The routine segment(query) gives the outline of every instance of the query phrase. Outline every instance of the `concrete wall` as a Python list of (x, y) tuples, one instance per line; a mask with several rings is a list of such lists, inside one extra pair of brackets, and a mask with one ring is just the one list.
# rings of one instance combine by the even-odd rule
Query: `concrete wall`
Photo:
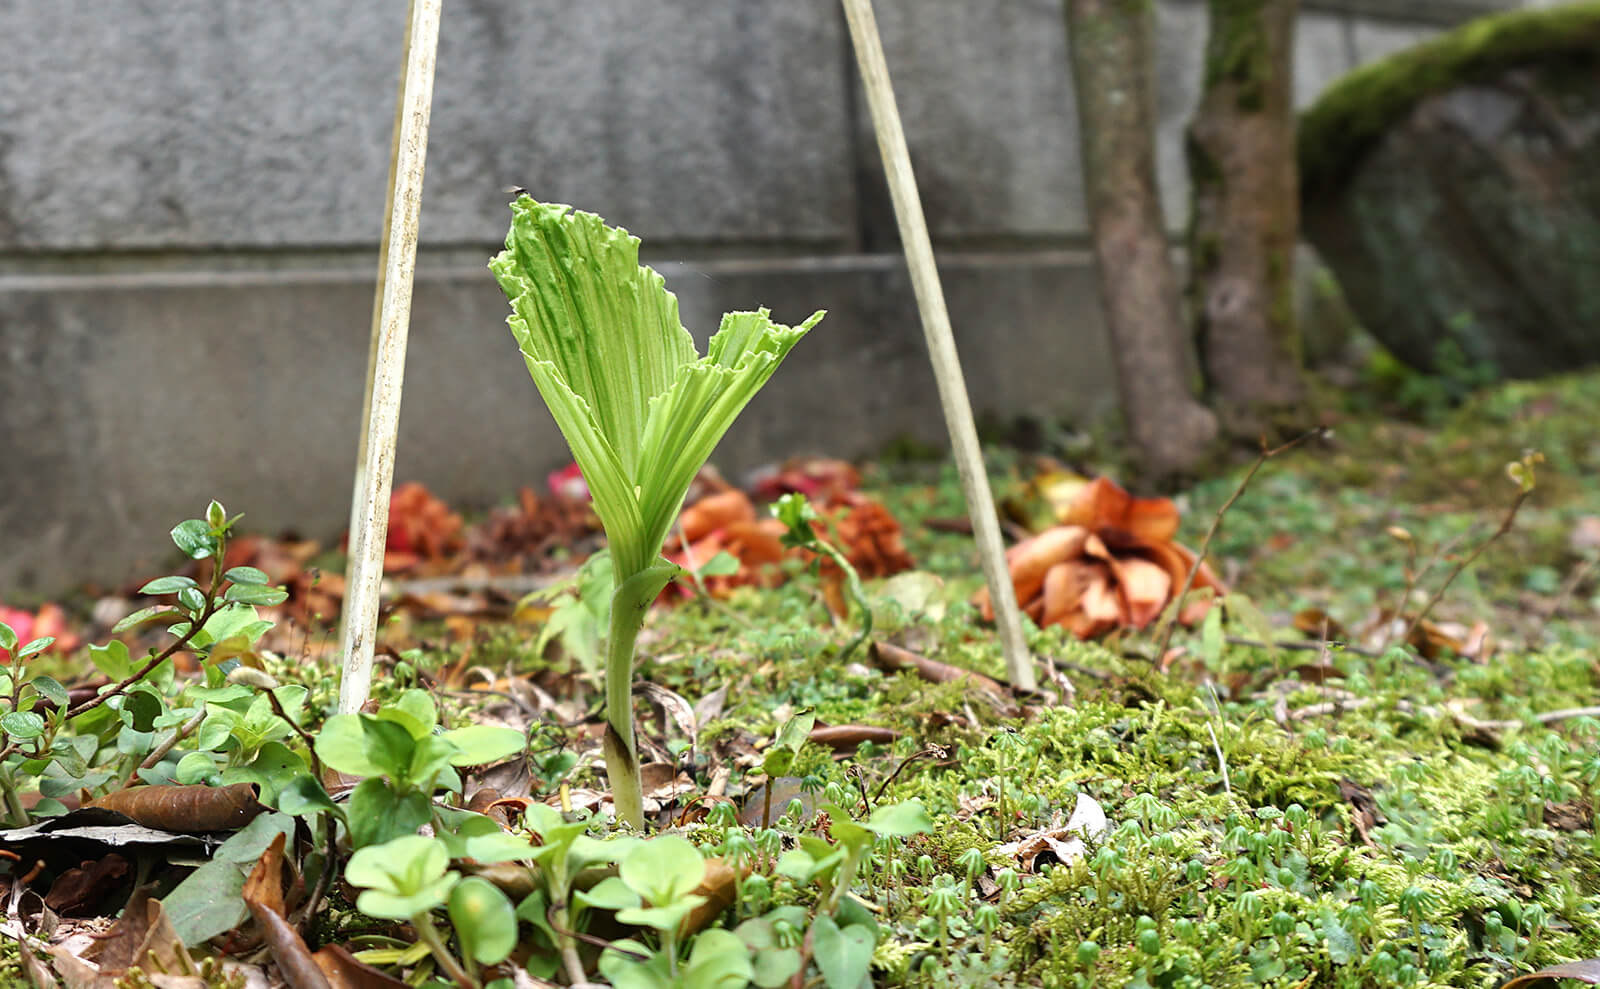
[[(0, 594), (26, 594), (92, 575), (112, 579), (162, 559), (166, 529), (216, 496), (267, 531), (291, 525), (325, 538), (338, 532), (347, 513), (404, 4), (371, 0), (93, 0), (0, 0), (0, 416)], [(943, 430), (842, 17), (831, 3), (452, 0), (445, 8), (425, 191), (423, 241), (397, 470), (465, 506), (490, 504), (567, 458), (502, 323), (506, 306), (482, 265), (504, 235), (508, 185), (595, 211), (641, 235), (697, 332), (714, 326), (722, 310), (766, 305), (787, 322), (824, 307), (831, 312), (734, 430), (715, 459), (730, 471), (802, 450), (861, 455), (900, 433), (935, 441)], [(1085, 221), (1060, 0), (879, 0), (878, 12), (975, 402), (982, 412), (1088, 415), (1116, 401), (1085, 239)], [(1302, 104), (1347, 69), (1505, 0), (1304, 0), (1296, 75)], [(1206, 16), (1199, 0), (1169, 0), (1158, 7), (1159, 158), (1169, 222), (1181, 228), (1186, 208), (1180, 136), (1197, 94)]]

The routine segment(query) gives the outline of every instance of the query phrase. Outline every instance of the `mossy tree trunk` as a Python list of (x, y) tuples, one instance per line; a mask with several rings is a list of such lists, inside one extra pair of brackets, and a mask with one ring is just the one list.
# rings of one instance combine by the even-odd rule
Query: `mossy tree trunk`
[(1292, 90), (1293, 31), (1299, 0), (1209, 0), (1210, 25), (1202, 99), (1189, 128), (1187, 146), (1193, 193), (1190, 239), (1190, 298), (1208, 397), (1228, 434), (1248, 440), (1290, 428), (1306, 400), (1293, 300), (1293, 260), (1299, 221)]
[(1185, 473), (1206, 456), (1218, 431), (1215, 417), (1192, 393), (1177, 278), (1172, 263), (1156, 185), (1150, 63), (1151, 6), (1148, 0), (1066, 0), (1065, 11), (1080, 126), (1080, 145), (1102, 303), (1110, 331), (1125, 417), (1142, 466), (1153, 474), (1167, 476)]

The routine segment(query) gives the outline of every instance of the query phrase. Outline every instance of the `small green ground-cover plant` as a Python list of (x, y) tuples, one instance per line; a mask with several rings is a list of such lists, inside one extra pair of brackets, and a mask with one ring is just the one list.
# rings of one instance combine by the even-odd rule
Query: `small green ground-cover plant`
[[(812, 710), (822, 722), (884, 724), (906, 736), (890, 747), (864, 747), (843, 763), (810, 746), (780, 746), (805, 795), (796, 808), (774, 806), (768, 826), (742, 826), (724, 805), (680, 841), (608, 836), (602, 822), (531, 807), (512, 832), (455, 808), (461, 767), (435, 741), (461, 712), (429, 714), (420, 697), (381, 680), (378, 712), (341, 725), (326, 744), (305, 744), (333, 703), (323, 673), (287, 658), (258, 655), (277, 686), (240, 673), (213, 645), (205, 683), (156, 680), (168, 709), (220, 725), (214, 748), (190, 732), (157, 762), (160, 779), (259, 779), (274, 808), (220, 853), (205, 912), (215, 912), (271, 833), (310, 821), (316, 847), (345, 831), (334, 857), (360, 856), (345, 873), (354, 907), (338, 904), (330, 930), (367, 930), (366, 959), (406, 972), (418, 985), (453, 966), (467, 982), (485, 984), (507, 977), (507, 951), (536, 976), (574, 982), (572, 948), (587, 979), (596, 972), (619, 985), (785, 985), (797, 963), (819, 985), (1496, 986), (1519, 971), (1600, 953), (1600, 720), (1577, 718), (1543, 723), (1539, 715), (1592, 703), (1599, 683), (1593, 584), (1577, 590), (1534, 648), (1504, 647), (1489, 663), (1442, 656), (1432, 666), (1397, 647), (1375, 653), (1332, 647), (1321, 660), (1332, 672), (1299, 670), (1315, 654), (1251, 647), (1200, 630), (1174, 640), (1198, 659), (1163, 673), (1113, 647), (1065, 640), (1059, 632), (1034, 632), (1032, 647), (1061, 662), (1079, 686), (1076, 707), (1008, 719), (961, 685), (928, 683), (835, 659), (852, 630), (828, 628), (805, 584), (740, 592), (729, 603), (747, 622), (695, 602), (656, 615), (649, 678), (693, 700), (726, 684), (730, 699), (686, 756), (698, 777), (720, 743), (782, 737), (782, 707)], [(1403, 523), (1420, 541), (1450, 537), (1425, 506), (1326, 483), (1328, 464), (1311, 458), (1275, 462), (1223, 529), (1225, 555), (1248, 562), (1239, 582), (1270, 617), (1280, 620), (1312, 594), (1336, 613), (1355, 614), (1403, 589), (1406, 551), (1383, 531)], [(896, 485), (887, 493), (945, 584), (913, 604), (882, 585), (865, 586), (877, 632), (957, 665), (998, 674), (1003, 663), (966, 599), (977, 583), (961, 538), (920, 531), (917, 519), (951, 513), (954, 478), (940, 486)], [(302, 782), (319, 753), (365, 779), (374, 807), (402, 817), (426, 791), (434, 837), (360, 830)], [(1083, 794), (1098, 801), (1112, 824), (1080, 862), (1030, 867), (999, 846), (1048, 827)], [(1594, 501), (1592, 470), (1599, 449), (1546, 431), (1560, 453), (1540, 482), (1554, 499), (1529, 505), (1531, 526), (1561, 528)], [(1529, 593), (1525, 568), (1567, 567), (1568, 549), (1510, 556), (1476, 586), (1460, 581), (1442, 617), (1502, 616)], [(701, 933), (664, 926), (691, 896), (697, 860), (710, 853), (749, 869), (732, 906)], [(122, 771), (118, 744), (137, 711), (94, 726), (89, 770)], [(417, 946), (382, 942), (372, 926), (399, 917), (433, 929)], [(1492, 528), (1504, 503), (1474, 513), (1470, 496), (1450, 505), (1445, 520)], [(504, 661), (521, 670), (547, 663), (525, 635), (502, 646)], [(426, 672), (460, 657), (435, 645), (408, 654), (407, 663)], [(1282, 560), (1258, 549), (1281, 531), (1313, 551)], [(1473, 474), (1450, 474), (1446, 449), (1427, 480), (1447, 493)], [(507, 893), (492, 869), (525, 869), (528, 888)], [(1307, 520), (1321, 519), (1345, 552), (1322, 549)], [(1382, 820), (1362, 818), (1346, 791), (1367, 793)], [(902, 827), (893, 808), (914, 799), (927, 814)], [(1517, 417), (1510, 387), (1482, 405)], [(582, 936), (631, 942), (599, 956)], [(1449, 421), (1440, 436), (1473, 436), (1473, 422)], [(1544, 483), (1565, 462), (1578, 464), (1564, 485)], [(833, 834), (824, 840), (811, 815), (820, 810)], [(320, 876), (314, 853), (303, 864), (308, 883)], [(637, 923), (627, 932), (611, 926), (626, 910)], [(69, 718), (57, 740), (91, 724)]]

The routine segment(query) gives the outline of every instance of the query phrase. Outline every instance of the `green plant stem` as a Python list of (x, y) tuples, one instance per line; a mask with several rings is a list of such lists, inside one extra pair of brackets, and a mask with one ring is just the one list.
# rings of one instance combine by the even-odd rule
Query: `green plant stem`
[(555, 926), (558, 932), (559, 948), (569, 979), (574, 985), (586, 981), (586, 975), (581, 957), (578, 952), (576, 938), (572, 935), (568, 908), (564, 906), (556, 909), (556, 918), (558, 922)]
[(222, 582), (219, 551), (218, 562), (214, 569), (218, 575), (213, 578), (211, 593), (207, 595), (207, 602), (200, 615), (190, 620), (190, 629), (160, 653), (155, 655), (140, 669), (110, 689), (97, 695), (68, 710), (62, 719), (64, 723), (105, 703), (112, 698), (125, 693), (127, 689), (141, 680), (187, 644), (218, 611), (216, 595)]
[(426, 944), (441, 967), (462, 989), (478, 989), (480, 983), (467, 973), (451, 953), (433, 922), (429, 912), (424, 911), (412, 916), (411, 922), (422, 942)]
[(617, 820), (639, 830), (644, 828), (643, 799), (632, 713), (632, 687), (634, 647), (650, 605), (669, 581), (682, 570), (675, 565), (660, 561), (653, 565), (623, 578), (621, 572), (612, 598), (605, 678), (607, 728), (603, 741), (608, 779), (612, 788)]
[(14, 827), (27, 826), (28, 818), (26, 810), (23, 806), (12, 775), (8, 771), (0, 770), (0, 789), (3, 793), (7, 819), (7, 823)]
[(824, 539), (816, 537), (814, 548), (822, 552), (843, 571), (851, 598), (862, 615), (862, 625), (859, 633), (844, 646), (838, 657), (839, 662), (845, 662), (858, 647), (869, 638), (873, 624), (873, 617), (858, 573), (841, 551)]

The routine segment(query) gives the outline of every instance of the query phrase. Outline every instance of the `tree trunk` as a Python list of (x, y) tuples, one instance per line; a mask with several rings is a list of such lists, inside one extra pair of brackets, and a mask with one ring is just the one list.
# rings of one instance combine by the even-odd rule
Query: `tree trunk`
[(1109, 326), (1125, 417), (1142, 466), (1155, 475), (1171, 476), (1187, 472), (1206, 456), (1217, 433), (1216, 418), (1192, 395), (1178, 287), (1161, 212), (1155, 176), (1152, 100), (1150, 90), (1150, 6), (1147, 0), (1066, 0), (1066, 17), (1080, 125), (1080, 146), (1103, 309)]
[(1193, 195), (1189, 236), (1190, 296), (1208, 397), (1228, 434), (1247, 440), (1293, 428), (1306, 399), (1293, 300), (1293, 261), (1299, 221), (1292, 92), (1293, 33), (1298, 0), (1209, 0), (1210, 25), (1202, 99), (1188, 132), (1187, 147)]

